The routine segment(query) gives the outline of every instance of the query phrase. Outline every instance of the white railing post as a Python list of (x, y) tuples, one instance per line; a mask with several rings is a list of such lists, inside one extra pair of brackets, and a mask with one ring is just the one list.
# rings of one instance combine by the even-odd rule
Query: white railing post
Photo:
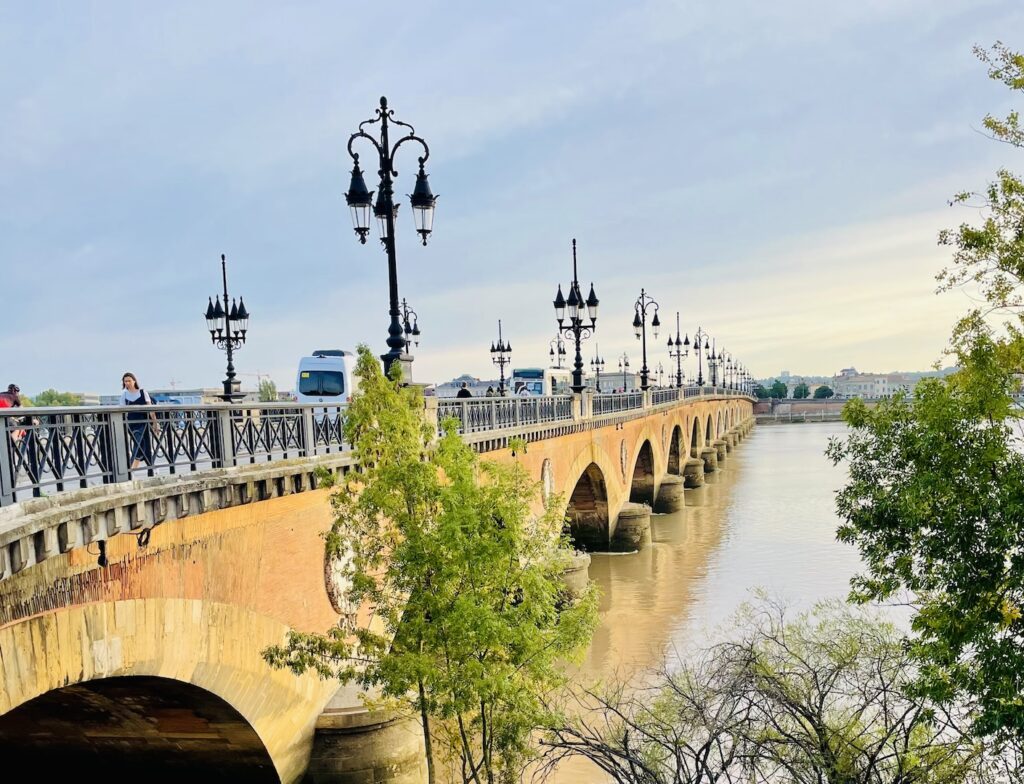
[[(312, 408), (307, 406), (302, 409), (301, 416), (303, 436), (302, 445), (304, 456), (308, 457), (317, 455), (317, 449), (315, 433), (315, 426)], [(327, 419), (329, 415), (325, 407), (324, 418), (324, 426), (326, 431), (327, 425)], [(325, 446), (329, 452), (329, 444)]]
[(129, 466), (130, 468), (126, 421), (124, 412), (112, 412), (109, 417), (111, 476), (113, 482), (117, 483), (129, 481), (130, 476)]
[(233, 442), (231, 418), (233, 411), (228, 405), (215, 411), (216, 416), (217, 440), (220, 454), (218, 456), (221, 467), (234, 467), (237, 463)]
[(10, 432), (8, 428), (8, 418), (2, 417), (0, 421), (0, 507), (13, 503), (14, 497), (14, 491), (13, 458), (10, 447)]

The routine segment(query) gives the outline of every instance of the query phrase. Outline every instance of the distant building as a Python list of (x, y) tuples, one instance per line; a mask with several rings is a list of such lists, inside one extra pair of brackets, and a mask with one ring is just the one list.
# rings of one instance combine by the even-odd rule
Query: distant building
[(858, 373), (852, 367), (843, 370), (833, 378), (832, 388), (837, 398), (889, 398), (899, 392), (909, 393), (913, 391), (918, 379), (902, 373), (881, 374), (871, 373)]
[[(487, 380), (478, 379), (467, 374), (463, 374), (447, 382), (440, 383), (436, 386), (435, 391), (437, 397), (455, 397), (464, 382), (469, 390), (473, 397), (484, 397), (489, 386), (497, 391), (499, 387), (499, 380), (495, 379)], [(506, 386), (508, 383), (508, 378), (506, 378)]]

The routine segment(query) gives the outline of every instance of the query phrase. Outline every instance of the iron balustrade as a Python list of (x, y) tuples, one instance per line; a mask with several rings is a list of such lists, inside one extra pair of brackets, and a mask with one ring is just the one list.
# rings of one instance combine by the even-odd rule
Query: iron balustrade
[(0, 506), (69, 490), (126, 481), (147, 476), (190, 473), (242, 464), (337, 453), (343, 450), (344, 407), (339, 405), (283, 403), (257, 403), (186, 406), (171, 404), (126, 407), (14, 408), (0, 409)]
[(659, 405), (671, 402), (677, 402), (680, 398), (680, 388), (660, 388), (652, 391), (652, 405)]
[(456, 419), (456, 432), (464, 434), (506, 429), (572, 419), (574, 397), (569, 395), (500, 398), (454, 398), (438, 400), (438, 430), (442, 433), (445, 420)]
[(623, 393), (604, 393), (595, 395), (592, 404), (593, 415), (599, 415), (643, 408), (644, 400), (644, 393), (640, 390)]
[[(159, 475), (190, 474), (212, 469), (302, 457), (335, 454), (344, 450), (344, 406), (306, 403), (237, 403), (191, 406), (174, 405), (29, 408), (0, 408), (0, 506), (71, 490)], [(491, 431), (505, 431), (548, 423), (573, 421), (579, 395), (437, 399), (438, 430), (446, 419), (455, 419), (458, 432), (468, 435)], [(590, 413), (594, 416), (623, 412), (642, 414), (648, 407), (701, 397), (736, 397), (753, 400), (750, 395), (739, 390), (705, 386), (591, 395)]]

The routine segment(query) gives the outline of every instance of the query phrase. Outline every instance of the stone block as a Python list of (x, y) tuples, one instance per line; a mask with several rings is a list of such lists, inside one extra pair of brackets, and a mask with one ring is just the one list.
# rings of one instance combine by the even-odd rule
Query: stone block
[(669, 513), (679, 511), (685, 507), (684, 491), (684, 480), (681, 476), (668, 475), (663, 480), (658, 491), (654, 511), (661, 513)]
[(612, 551), (626, 552), (638, 550), (650, 543), (650, 509), (646, 504), (626, 503), (619, 513), (611, 545)]

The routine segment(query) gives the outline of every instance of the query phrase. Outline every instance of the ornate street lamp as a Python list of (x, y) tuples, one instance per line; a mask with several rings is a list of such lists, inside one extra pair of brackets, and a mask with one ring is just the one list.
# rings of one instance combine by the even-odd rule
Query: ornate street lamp
[(420, 332), (418, 325), (418, 314), (408, 305), (407, 301), (403, 298), (401, 303), (402, 325), (404, 340), (404, 350), (407, 355), (409, 352), (410, 343), (418, 347)]
[(625, 353), (618, 358), (618, 365), (619, 369), (622, 373), (623, 385), (623, 392), (627, 392), (628, 388), (626, 380), (626, 374), (630, 367), (628, 355)]
[(688, 356), (690, 344), (688, 333), (684, 340), (680, 340), (680, 315), (677, 310), (677, 330), (674, 340), (671, 334), (668, 339), (668, 346), (670, 359), (675, 359), (677, 364), (676, 379), (676, 387), (683, 387), (683, 381), (682, 359)]
[(504, 367), (511, 362), (510, 356), (511, 350), (510, 342), (504, 342), (502, 335), (502, 323), (500, 318), (498, 322), (499, 332), (499, 336), (496, 344), (492, 342), (490, 349), (493, 363), (499, 365), (500, 376), (499, 387), (498, 394), (504, 398), (506, 389)]
[(642, 341), (641, 389), (647, 390), (649, 386), (649, 370), (647, 365), (646, 344), (646, 336), (647, 314), (648, 310), (653, 308), (653, 318), (651, 322), (654, 339), (657, 339), (660, 322), (658, 314), (659, 305), (642, 287), (640, 296), (635, 304), (635, 314), (633, 322), (633, 326), (636, 338)]
[(600, 380), (600, 376), (605, 366), (605, 361), (600, 356), (597, 345), (595, 343), (595, 356), (590, 361), (591, 370), (596, 376), (596, 392), (601, 393)]
[(244, 304), (244, 299), (240, 297), (237, 302), (231, 298), (231, 307), (228, 308), (229, 299), (226, 274), (226, 257), (222, 253), (221, 258), (222, 268), (223, 306), (220, 295), (208, 299), (208, 306), (205, 317), (213, 345), (227, 352), (227, 370), (221, 397), (224, 401), (229, 402), (241, 399), (240, 383), (235, 380), (236, 375), (233, 360), (233, 352), (238, 350), (245, 342), (248, 325), (249, 313)]
[(711, 387), (718, 387), (718, 367), (720, 362), (720, 358), (716, 351), (714, 338), (712, 338), (712, 345), (710, 352), (707, 356), (710, 378)]
[(566, 355), (566, 351), (565, 344), (560, 335), (557, 335), (549, 344), (550, 348), (549, 353), (550, 362), (552, 367), (560, 369), (563, 367), (563, 360)]
[[(393, 110), (389, 109), (386, 98), (382, 96), (375, 117), (360, 123), (358, 131), (350, 136), (347, 147), (353, 162), (351, 181), (346, 200), (351, 212), (354, 228), (360, 242), (365, 244), (369, 230), (371, 210), (378, 221), (382, 242), (388, 258), (390, 321), (388, 343), (389, 351), (381, 357), (386, 375), (395, 361), (405, 364), (405, 380), (410, 381), (412, 356), (402, 351), (408, 349), (408, 339), (404, 335), (400, 316), (395, 243), (395, 223), (398, 207), (394, 202), (393, 179), (398, 173), (394, 166), (395, 154), (404, 143), (411, 141), (421, 145), (423, 154), (418, 158), (419, 170), (410, 200), (416, 230), (425, 246), (431, 232), (436, 198), (431, 192), (424, 167), (429, 155), (429, 149), (425, 141), (416, 135), (413, 126), (394, 118)], [(373, 192), (368, 190), (359, 163), (359, 155), (353, 151), (353, 144), (357, 138), (367, 139), (377, 153), (379, 181), (377, 202), (373, 203)], [(392, 124), (408, 130), (393, 145), (390, 140), (389, 129)], [(380, 124), (379, 139), (367, 132), (364, 127)]]
[[(573, 277), (569, 285), (569, 297), (564, 298), (559, 284), (556, 297), (553, 302), (560, 335), (572, 336), (575, 346), (575, 356), (572, 389), (574, 393), (581, 393), (585, 387), (583, 383), (583, 360), (581, 350), (581, 341), (591, 336), (595, 332), (598, 306), (599, 302), (592, 283), (588, 297), (584, 301), (579, 285), (577, 272), (576, 243), (575, 237), (572, 241), (573, 257)], [(570, 324), (564, 326), (564, 321), (567, 316)], [(587, 317), (590, 321), (589, 325), (583, 324)]]
[(704, 353), (710, 346), (710, 342), (708, 334), (699, 325), (696, 331), (693, 345), (694, 351), (698, 359), (698, 369), (697, 386), (704, 386), (704, 381), (702, 364), (702, 360)]

